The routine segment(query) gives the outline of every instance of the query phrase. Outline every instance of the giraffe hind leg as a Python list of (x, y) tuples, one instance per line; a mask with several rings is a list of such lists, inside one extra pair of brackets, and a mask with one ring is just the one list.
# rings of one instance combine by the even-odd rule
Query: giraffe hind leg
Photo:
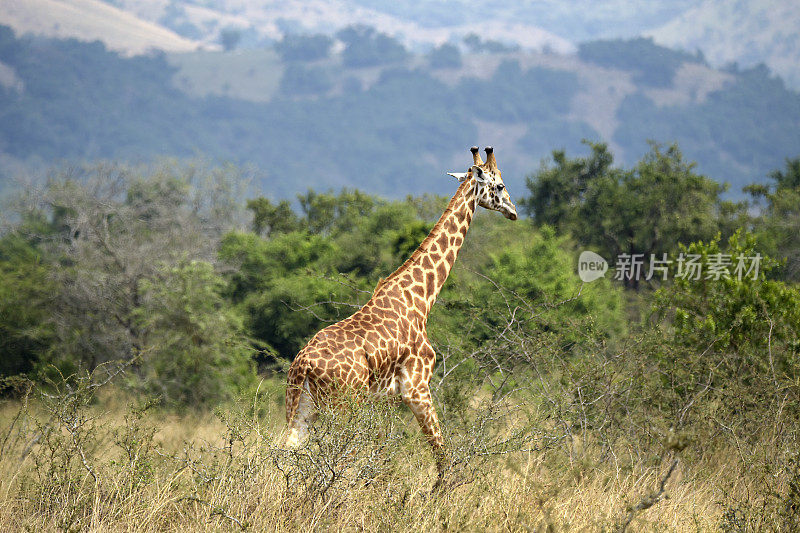
[(291, 447), (296, 447), (303, 443), (308, 435), (310, 425), (317, 419), (317, 411), (309, 389), (307, 377), (303, 383), (295, 413), (290, 422), (285, 442), (286, 446)]

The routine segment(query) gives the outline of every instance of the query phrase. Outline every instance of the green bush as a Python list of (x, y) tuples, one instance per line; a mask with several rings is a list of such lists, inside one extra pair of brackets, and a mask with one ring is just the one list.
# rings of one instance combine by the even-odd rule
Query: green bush
[[(696, 242), (679, 248), (684, 256), (696, 255), (700, 264), (707, 265), (715, 259), (731, 262), (719, 280), (714, 273), (703, 272), (696, 281), (689, 276), (677, 277), (673, 284), (656, 292), (655, 305), (662, 315), (667, 312), (674, 315), (673, 321), (675, 336), (683, 342), (694, 345), (712, 345), (719, 350), (756, 350), (762, 357), (772, 346), (777, 352), (782, 345), (789, 350), (785, 355), (796, 354), (800, 346), (797, 335), (800, 330), (800, 291), (795, 287), (769, 277), (772, 271), (779, 263), (757, 251), (755, 235), (738, 232), (729, 238), (726, 248), (721, 246), (719, 236), (706, 243)], [(784, 359), (781, 366), (790, 362)]]
[(549, 330), (562, 324), (571, 324), (561, 332), (565, 343), (572, 341), (570, 332), (578, 325), (596, 330), (608, 337), (613, 337), (625, 332), (624, 308), (622, 294), (619, 288), (604, 278), (585, 285), (579, 278), (576, 270), (578, 252), (572, 247), (566, 237), (559, 237), (551, 227), (545, 226), (539, 231), (532, 234), (524, 245), (492, 254), (492, 263), (485, 273), (498, 287), (484, 283), (481, 299), (492, 300), (495, 310), (507, 302), (511, 306), (518, 305), (535, 306), (525, 310), (535, 317), (530, 323), (532, 328), (543, 327)]

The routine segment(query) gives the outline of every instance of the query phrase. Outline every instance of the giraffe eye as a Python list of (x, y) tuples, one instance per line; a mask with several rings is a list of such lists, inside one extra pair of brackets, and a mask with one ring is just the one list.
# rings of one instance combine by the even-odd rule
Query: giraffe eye
[(502, 184), (498, 184), (496, 188), (497, 188), (498, 191), (501, 191), (506, 187)]

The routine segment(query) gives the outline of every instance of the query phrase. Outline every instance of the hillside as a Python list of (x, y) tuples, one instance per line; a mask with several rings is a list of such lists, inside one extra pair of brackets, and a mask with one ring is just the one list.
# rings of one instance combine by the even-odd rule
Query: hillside
[(155, 49), (169, 52), (195, 50), (199, 46), (216, 51), (227, 38), (229, 47), (251, 49), (264, 48), (288, 35), (323, 33), (329, 36), (350, 25), (367, 25), (394, 37), (411, 50), (422, 53), (446, 42), (459, 44), (464, 52), (463, 39), (469, 35), (530, 51), (549, 51), (561, 54), (573, 53), (579, 43), (599, 39), (653, 37), (658, 44), (692, 53), (700, 50), (712, 66), (719, 68), (734, 62), (745, 69), (764, 63), (792, 88), (800, 89), (800, 44), (794, 30), (800, 23), (800, 5), (780, 0), (725, 2), (721, 0), (675, 0), (633, 4), (619, 0), (505, 3), (494, 0), (428, 0), (403, 4), (384, 0), (303, 0), (291, 2), (259, 2), (251, 0), (5, 0), (0, 0), (0, 22), (21, 33), (76, 38), (86, 41), (100, 40), (110, 49), (133, 55)]
[(797, 29), (800, 25), (800, 3), (788, 2), (781, 0), (741, 0), (734, 2), (723, 0), (705, 0), (667, 23), (644, 33), (652, 36), (656, 42), (672, 48), (680, 48), (691, 51), (701, 49), (710, 63), (718, 66), (735, 62), (744, 67), (751, 67), (763, 62), (793, 87), (800, 87), (800, 40), (797, 36)]
[[(160, 24), (188, 37), (210, 43), (216, 43), (225, 29), (240, 31), (245, 46), (261, 45), (281, 38), (285, 33), (333, 33), (348, 25), (361, 24), (370, 26), (396, 37), (410, 47), (427, 46), (461, 38), (471, 33), (478, 33), (484, 38), (516, 43), (526, 47), (539, 49), (546, 47), (563, 53), (575, 49), (570, 40), (543, 29), (537, 25), (535, 17), (520, 18), (512, 16), (485, 17), (486, 11), (461, 1), (454, 5), (431, 2), (426, 6), (409, 3), (405, 9), (386, 2), (353, 2), (342, 0), (308, 0), (288, 2), (263, 2), (251, 0), (218, 0), (206, 1), (184, 0), (109, 0), (109, 2), (154, 23)], [(428, 17), (414, 16), (427, 11)]]
[(339, 34), (348, 44), (336, 51), (328, 41), (303, 38), (287, 41), (275, 49), (144, 56), (127, 59), (96, 44), (15, 37), (9, 29), (0, 32), (0, 91), (0, 161), (7, 176), (21, 164), (62, 160), (114, 158), (145, 162), (159, 156), (192, 157), (199, 154), (258, 168), (258, 188), (273, 197), (289, 197), (308, 188), (356, 187), (372, 193), (395, 197), (426, 192), (447, 193), (451, 188), (444, 171), (462, 169), (466, 146), (495, 144), (509, 189), (522, 189), (525, 176), (555, 149), (564, 149), (571, 155), (586, 153), (581, 139), (608, 141), (619, 164), (632, 164), (647, 151), (646, 139), (677, 143), (711, 178), (732, 183), (732, 195), (797, 155), (800, 139), (800, 97), (763, 68), (721, 71), (708, 67), (701, 57), (659, 47), (647, 40), (599, 41), (582, 45), (576, 56), (508, 50), (486, 51), (484, 42), (473, 42), (469, 54), (448, 47), (423, 55), (409, 53), (399, 42), (370, 29)]
[(27, 33), (49, 37), (74, 38), (84, 41), (100, 40), (110, 49), (129, 54), (138, 54), (153, 49), (173, 51), (190, 51), (198, 48), (198, 43), (163, 27), (138, 18), (130, 13), (109, 5), (99, 0), (0, 0), (0, 24), (10, 26), (19, 34)]
[(800, 47), (794, 31), (800, 21), (800, 4), (778, 0), (744, 0), (733, 2), (718, 0), (683, 0), (630, 3), (619, 0), (590, 0), (522, 2), (498, 2), (494, 0), (427, 0), (401, 3), (384, 0), (306, 0), (290, 2), (260, 2), (246, 0), (106, 0), (142, 19), (164, 26), (183, 36), (212, 45), (218, 43), (223, 32), (238, 32), (241, 47), (257, 47), (281, 39), (285, 34), (322, 33), (330, 35), (348, 25), (361, 24), (372, 26), (399, 39), (412, 50), (423, 51), (447, 41), (457, 43), (472, 32), (486, 39), (540, 51), (546, 49), (562, 53), (573, 52), (578, 43), (599, 39), (626, 39), (651, 35), (659, 44), (691, 52), (702, 51), (714, 67), (733, 62), (748, 68), (763, 62), (795, 89), (800, 89)]

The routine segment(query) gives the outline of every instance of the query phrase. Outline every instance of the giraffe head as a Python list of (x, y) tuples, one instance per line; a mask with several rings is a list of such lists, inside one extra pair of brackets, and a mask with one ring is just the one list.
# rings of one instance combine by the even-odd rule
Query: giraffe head
[(474, 145), (470, 150), (473, 156), (473, 166), (465, 173), (448, 173), (462, 182), (466, 180), (473, 179), (475, 183), (475, 189), (478, 205), (487, 209), (498, 211), (511, 220), (517, 220), (516, 209), (502, 180), (500, 171), (497, 166), (496, 160), (491, 145), (485, 148), (487, 159), (485, 163), (481, 160), (478, 147)]

